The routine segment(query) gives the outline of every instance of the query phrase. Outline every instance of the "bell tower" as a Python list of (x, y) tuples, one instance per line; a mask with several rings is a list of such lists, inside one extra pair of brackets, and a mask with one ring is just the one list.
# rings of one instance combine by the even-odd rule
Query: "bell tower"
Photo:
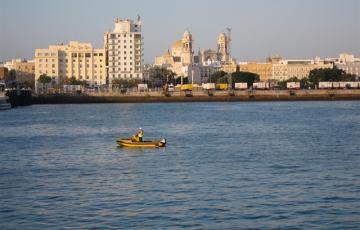
[(182, 38), (182, 53), (181, 57), (183, 65), (189, 65), (193, 64), (193, 57), (192, 42), (193, 42), (191, 33), (187, 31), (185, 31)]
[(225, 33), (220, 33), (217, 44), (218, 46), (218, 60), (224, 62), (230, 61), (229, 60), (229, 54), (228, 39)]

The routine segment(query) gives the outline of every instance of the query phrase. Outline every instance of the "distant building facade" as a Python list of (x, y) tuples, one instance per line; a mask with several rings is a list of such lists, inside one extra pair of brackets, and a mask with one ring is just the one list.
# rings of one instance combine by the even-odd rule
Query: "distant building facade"
[(35, 77), (35, 61), (33, 60), (19, 59), (13, 59), (4, 63), (4, 67), (8, 69), (9, 72), (8, 72), (6, 80), (12, 82), (12, 81), (16, 81), (18, 83), (25, 83), (29, 86), (34, 87)]
[(240, 63), (239, 65), (240, 71), (254, 73), (259, 75), (260, 79), (260, 81), (270, 81), (268, 80), (272, 79), (273, 69), (273, 64), (271, 63), (261, 63), (251, 62), (249, 63)]
[(45, 49), (35, 49), (35, 82), (37, 85), (37, 79), (43, 74), (50, 76), (58, 84), (62, 84), (66, 78), (74, 78), (78, 80), (85, 81), (90, 85), (99, 85), (106, 84), (106, 74), (105, 53), (105, 49), (94, 49), (90, 43), (81, 43), (77, 41), (72, 41), (67, 45), (62, 44), (56, 45), (51, 45)]
[(240, 71), (252, 72), (258, 74), (260, 77), (260, 81), (284, 81), (295, 77), (299, 79), (306, 78), (309, 76), (310, 71), (314, 69), (329, 68), (333, 68), (333, 62), (324, 60), (317, 57), (315, 59), (297, 60), (284, 60), (279, 56), (278, 56), (268, 58), (266, 63), (255, 63), (257, 62), (249, 63), (240, 63)]
[(323, 60), (318, 57), (314, 58), (316, 59), (310, 60), (286, 60), (287, 65), (287, 69), (288, 79), (290, 78), (294, 78), (295, 77), (299, 79), (306, 78), (308, 77), (311, 70), (318, 69), (333, 68), (333, 64), (332, 62), (328, 62)]
[(20, 62), (16, 62), (14, 65), (14, 68), (15, 72), (16, 80), (18, 83), (22, 83), (25, 84), (25, 83), (32, 88), (36, 87), (35, 86), (35, 60), (30, 60), (28, 61), (24, 60)]
[(143, 39), (141, 29), (141, 23), (139, 16), (136, 22), (128, 19), (115, 19), (115, 29), (111, 32), (106, 32), (104, 35), (104, 44), (106, 55), (106, 59), (108, 80), (108, 84), (111, 84), (112, 80), (117, 78), (126, 79), (143, 79)]
[(340, 54), (339, 58), (336, 60), (335, 65), (338, 68), (345, 71), (346, 73), (356, 75), (359, 79), (360, 75), (360, 58), (355, 57), (355, 55), (349, 54)]

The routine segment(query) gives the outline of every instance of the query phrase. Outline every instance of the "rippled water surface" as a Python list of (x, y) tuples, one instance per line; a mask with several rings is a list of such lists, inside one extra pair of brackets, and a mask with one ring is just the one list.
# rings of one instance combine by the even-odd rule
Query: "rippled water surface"
[[(273, 102), (267, 103), (204, 103), (41, 105), (21, 107), (0, 113), (0, 229), (106, 229), (110, 228), (169, 229), (185, 228), (190, 229), (359, 229), (360, 223), (360, 102)], [(167, 137), (168, 147), (161, 149), (140, 149), (118, 148), (115, 142), (116, 138), (129, 136), (141, 126), (145, 132), (145, 139)]]

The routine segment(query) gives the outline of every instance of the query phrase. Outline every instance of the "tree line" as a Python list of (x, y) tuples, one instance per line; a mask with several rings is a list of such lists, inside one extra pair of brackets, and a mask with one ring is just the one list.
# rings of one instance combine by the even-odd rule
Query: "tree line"
[[(127, 79), (117, 78), (113, 79), (111, 83), (117, 87), (124, 88), (136, 87), (139, 83), (145, 83), (149, 85), (149, 87), (162, 87), (167, 84), (185, 84), (189, 83), (188, 77), (178, 76), (172, 71), (166, 68), (160, 67), (154, 67), (149, 70), (149, 79), (144, 80), (134, 79)], [(316, 69), (311, 70), (308, 77), (300, 79), (293, 77), (287, 80), (278, 82), (279, 88), (286, 88), (286, 82), (300, 82), (301, 88), (316, 88), (320, 81), (353, 81), (357, 80), (355, 75), (348, 74), (344, 71), (335, 67), (334, 68)], [(260, 81), (260, 76), (255, 73), (239, 71), (231, 73), (227, 73), (223, 71), (217, 71), (207, 78), (205, 83), (225, 83), (232, 84), (242, 82), (247, 83), (249, 87), (255, 82)], [(63, 84), (88, 86), (86, 80), (80, 81), (73, 77), (65, 79), (64, 80)], [(44, 86), (52, 81), (51, 77), (44, 74), (39, 77), (38, 82), (42, 83)]]

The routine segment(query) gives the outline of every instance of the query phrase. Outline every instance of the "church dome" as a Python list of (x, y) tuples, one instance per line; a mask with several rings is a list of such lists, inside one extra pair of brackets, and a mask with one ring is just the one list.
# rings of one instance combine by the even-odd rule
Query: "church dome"
[(181, 40), (177, 40), (173, 45), (172, 47), (173, 49), (182, 48), (182, 41)]

